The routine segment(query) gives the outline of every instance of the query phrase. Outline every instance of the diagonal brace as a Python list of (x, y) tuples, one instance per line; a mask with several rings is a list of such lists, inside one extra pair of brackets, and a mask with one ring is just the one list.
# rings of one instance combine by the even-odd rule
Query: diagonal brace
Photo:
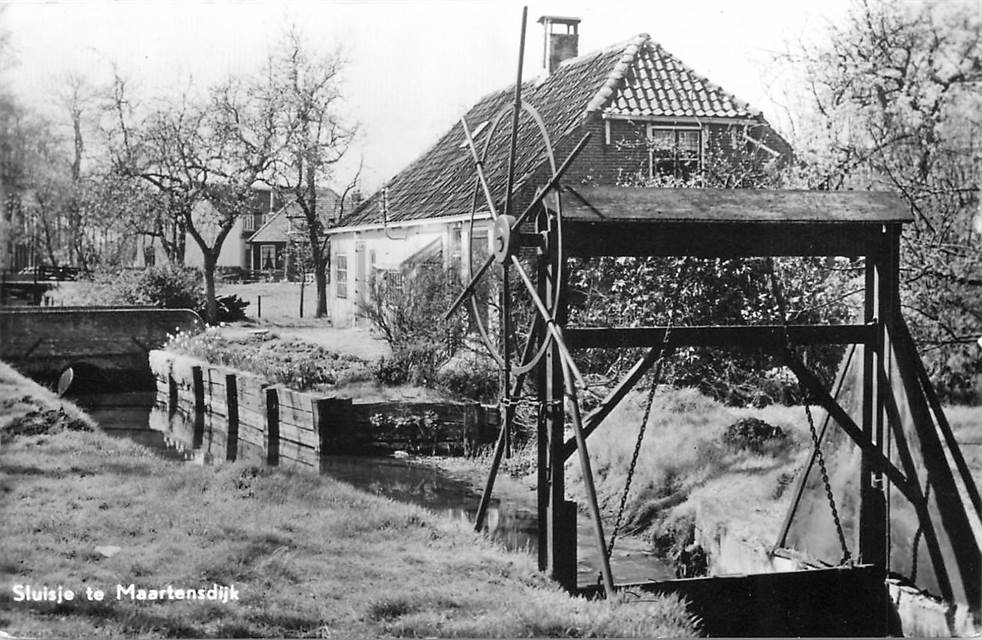
[(797, 356), (786, 350), (785, 355), (786, 363), (795, 374), (802, 386), (812, 394), (813, 399), (827, 411), (839, 425), (870, 459), (871, 463), (879, 472), (884, 473), (909, 501), (916, 502), (918, 494), (911, 487), (907, 478), (874, 444), (871, 440), (827, 391), (817, 376), (806, 367)]
[[(595, 431), (620, 402), (634, 387), (662, 355), (667, 354), (668, 346), (663, 343), (648, 350), (632, 367), (621, 381), (601, 402), (598, 407), (589, 413), (583, 420), (583, 437), (586, 438)], [(577, 446), (576, 440), (571, 438), (564, 443), (563, 450), (563, 459), (567, 460), (575, 453)]]

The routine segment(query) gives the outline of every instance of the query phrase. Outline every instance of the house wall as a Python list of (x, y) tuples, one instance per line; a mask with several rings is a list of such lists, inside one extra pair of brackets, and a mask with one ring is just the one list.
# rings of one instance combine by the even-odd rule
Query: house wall
[[(369, 279), (375, 270), (398, 270), (410, 259), (434, 243), (438, 241), (444, 267), (453, 264), (455, 256), (465, 260), (469, 254), (470, 236), (469, 222), (435, 222), (431, 224), (361, 231), (347, 231), (332, 234), (330, 239), (331, 265), (330, 281), (328, 286), (329, 310), (333, 325), (339, 327), (350, 327), (365, 322), (358, 318), (357, 301), (364, 298), (368, 292)], [(337, 268), (339, 255), (347, 258), (347, 298), (337, 298), (338, 285)], [(479, 242), (483, 242), (485, 251), (490, 250), (489, 221), (477, 221), (475, 227)], [(364, 277), (359, 277), (358, 260), (364, 260)], [(485, 240), (479, 240), (483, 232)]]
[[(585, 132), (591, 133), (591, 138), (567, 173), (567, 181), (573, 184), (604, 185), (633, 184), (648, 177), (649, 154), (646, 144), (648, 121), (612, 120), (598, 120), (587, 121), (572, 135), (556, 146), (557, 163), (562, 162)], [(736, 152), (744, 154), (750, 151), (762, 162), (770, 161), (772, 155), (759, 149), (744, 139), (744, 132), (790, 159), (791, 149), (765, 124), (732, 124), (709, 122), (701, 124), (704, 167), (715, 156), (724, 156)], [(692, 121), (676, 121), (675, 125), (687, 127), (697, 123)], [(672, 122), (658, 122), (658, 126), (673, 126)]]

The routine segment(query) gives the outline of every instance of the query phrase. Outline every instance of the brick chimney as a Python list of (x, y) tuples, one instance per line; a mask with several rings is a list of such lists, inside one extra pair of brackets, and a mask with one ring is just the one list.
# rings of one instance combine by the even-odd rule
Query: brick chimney
[(563, 61), (578, 56), (578, 24), (582, 21), (576, 17), (542, 16), (536, 21), (544, 26), (543, 57), (543, 66), (546, 73), (552, 73), (557, 66)]

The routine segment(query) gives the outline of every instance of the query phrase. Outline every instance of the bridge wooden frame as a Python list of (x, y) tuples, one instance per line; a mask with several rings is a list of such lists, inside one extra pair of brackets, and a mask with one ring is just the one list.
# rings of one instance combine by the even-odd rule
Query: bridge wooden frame
[[(574, 188), (562, 186), (562, 225), (554, 223), (558, 212), (542, 207), (536, 222), (536, 240), (522, 244), (534, 246), (538, 292), (568, 349), (642, 347), (648, 350), (592, 412), (582, 418), (583, 450), (588, 438), (662, 355), (682, 346), (753, 346), (781, 353), (805, 389), (862, 450), (857, 561), (885, 572), (889, 558), (888, 485), (892, 485), (915, 505), (927, 504), (906, 455), (900, 467), (892, 462), (884, 444), (896, 412), (889, 373), (891, 355), (921, 365), (900, 314), (899, 261), (902, 225), (913, 220), (903, 202), (892, 194), (877, 192), (834, 192), (691, 189)], [(567, 270), (550, 249), (561, 244), (563, 260), (604, 256), (732, 258), (777, 256), (862, 258), (866, 266), (862, 323), (835, 325), (706, 326), (597, 328), (574, 326), (568, 322)], [(576, 591), (575, 505), (565, 499), (564, 462), (578, 450), (577, 439), (564, 437), (568, 396), (564, 388), (562, 345), (553, 340), (533, 373), (540, 412), (538, 435), (539, 566), (567, 589)], [(861, 420), (853, 420), (814, 373), (787, 349), (787, 345), (839, 344), (863, 346)], [(932, 443), (923, 460), (948, 502), (942, 505), (943, 526), (956, 552), (966, 594), (978, 602), (979, 551), (964, 504), (956, 501), (955, 481), (944, 452)], [(941, 412), (925, 375), (919, 383), (925, 395), (914, 402), (916, 412)], [(525, 353), (535, 353), (547, 332), (534, 329)], [(944, 570), (933, 531), (924, 532), (933, 556)], [(956, 446), (955, 463), (964, 481), (967, 470)], [(779, 539), (784, 540), (794, 512), (792, 506)], [(804, 482), (799, 481), (793, 505), (798, 506)], [(978, 492), (973, 486), (972, 502), (979, 514)], [(597, 518), (598, 542), (602, 547), (603, 535)], [(944, 436), (950, 450), (954, 439)], [(948, 428), (942, 414), (938, 421)]]

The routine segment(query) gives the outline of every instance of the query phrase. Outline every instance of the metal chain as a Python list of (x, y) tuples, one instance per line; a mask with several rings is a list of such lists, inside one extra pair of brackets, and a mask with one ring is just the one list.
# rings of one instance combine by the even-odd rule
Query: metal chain
[(628, 472), (624, 491), (621, 496), (618, 512), (607, 549), (607, 557), (611, 557), (622, 522), (631, 486), (642, 446), (643, 440), (657, 388), (657, 379), (660, 375), (653, 375), (651, 385), (647, 398), (646, 404), (639, 431)]
[(851, 564), (852, 560), (851, 552), (848, 548), (827, 470), (819, 439), (809, 404), (807, 400), (804, 406), (815, 451), (815, 457), (818, 463), (826, 495), (832, 514), (837, 534), (843, 554), (840, 565)]
[[(833, 518), (843, 555), (839, 565), (852, 564), (852, 556), (847, 544), (821, 448), (821, 443), (818, 436), (811, 410), (808, 395), (802, 387), (799, 380), (799, 389), (804, 395), (804, 407), (815, 452), (815, 458), (818, 462), (825, 492)], [(786, 306), (772, 257), (767, 257), (766, 262), (770, 277), (772, 290), (779, 310), (785, 349), (789, 355), (793, 352), (788, 332), (788, 323)]]
[(643, 440), (661, 373), (662, 365), (669, 343), (670, 336), (678, 309), (682, 284), (691, 259), (687, 256), (679, 266), (675, 278), (675, 287), (672, 298), (672, 305), (669, 311), (665, 334), (662, 341), (662, 350), (652, 370), (651, 385), (646, 402), (646, 405), (625, 483), (625, 488), (622, 494), (615, 522), (607, 549), (607, 558), (611, 557), (622, 522), (631, 486), (642, 446)]

